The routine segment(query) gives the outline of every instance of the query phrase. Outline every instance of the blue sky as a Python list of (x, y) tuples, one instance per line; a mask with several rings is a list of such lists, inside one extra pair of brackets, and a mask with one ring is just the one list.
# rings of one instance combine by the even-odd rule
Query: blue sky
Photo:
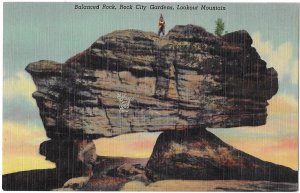
[[(144, 11), (108, 10), (75, 10), (74, 5), (79, 3), (4, 3), (4, 43), (3, 47), (4, 81), (4, 89), (3, 108), (4, 124), (21, 129), (27, 129), (33, 132), (40, 128), (43, 132), (43, 128), (36, 105), (30, 94), (36, 90), (30, 76), (24, 70), (28, 63), (44, 59), (53, 60), (59, 62), (63, 62), (73, 55), (87, 48), (99, 37), (114, 30), (127, 29), (136, 29), (157, 32), (157, 21), (161, 12), (164, 16), (167, 24), (166, 31), (170, 30), (173, 26), (189, 24), (199, 25), (205, 28), (210, 32), (214, 32), (216, 18), (222, 18), (225, 23), (225, 30), (229, 32), (244, 29), (250, 33), (254, 41), (253, 45), (268, 64), (268, 68), (272, 66), (279, 72), (279, 90), (278, 94), (280, 100), (288, 100), (277, 102), (283, 105), (285, 101), (294, 107), (298, 106), (298, 52), (299, 4), (273, 4), (269, 3), (251, 4), (222, 4), (226, 7), (226, 11), (170, 11), (148, 10)], [(233, 129), (229, 131), (213, 131), (223, 137), (233, 140), (230, 136), (245, 135), (246, 130)], [(293, 137), (298, 129), (296, 124), (287, 131), (279, 129), (283, 136)], [(270, 138), (277, 139), (278, 135), (271, 134)], [(212, 6), (221, 4), (214, 4), (201, 3)], [(102, 5), (106, 3), (94, 3)], [(159, 3), (150, 3), (159, 5)]]
[[(163, 13), (167, 23), (167, 30), (178, 24), (192, 24), (199, 25), (205, 28), (210, 32), (214, 32), (214, 22), (218, 17), (222, 18), (225, 22), (226, 31), (230, 32), (242, 29), (246, 30), (251, 34), (259, 32), (262, 40), (272, 42), (273, 46), (276, 47), (285, 42), (291, 42), (293, 48), (292, 53), (292, 60), (298, 59), (298, 4), (268, 4), (264, 3), (258, 4), (221, 4), (226, 7), (226, 11), (165, 11), (149, 10), (145, 11), (107, 10), (75, 10), (74, 5), (79, 3), (6, 3), (4, 5), (4, 78), (14, 76), (16, 71), (22, 71), (28, 63), (42, 59), (49, 59), (61, 62), (65, 61), (69, 57), (88, 47), (100, 36), (115, 30), (124, 29), (138, 29), (146, 31), (157, 31), (157, 19), (160, 13)], [(296, 86), (291, 85), (282, 86), (282, 91), (293, 93), (294, 98), (297, 98)], [(219, 5), (217, 4), (207, 4), (210, 5)]]

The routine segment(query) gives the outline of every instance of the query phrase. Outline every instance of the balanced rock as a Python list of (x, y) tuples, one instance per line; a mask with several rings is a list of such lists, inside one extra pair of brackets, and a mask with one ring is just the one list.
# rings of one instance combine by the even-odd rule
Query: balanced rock
[(251, 45), (252, 39), (246, 31), (241, 31), (230, 33), (221, 37), (217, 37), (198, 26), (189, 25), (185, 26), (175, 26), (163, 39), (154, 33), (135, 30), (116, 31), (101, 37), (97, 40), (86, 50), (70, 58), (64, 63), (43, 60), (29, 64), (26, 69), (32, 76), (37, 89), (33, 96), (36, 100), (45, 129), (48, 137), (53, 138), (65, 137), (94, 139), (101, 137), (108, 137), (135, 132), (177, 130), (206, 127), (215, 128), (223, 128), (243, 126), (255, 126), (265, 124), (267, 115), (267, 102), (278, 90), (277, 72), (272, 68), (266, 68), (266, 64)]
[[(51, 140), (41, 144), (40, 153), (56, 164), (59, 173), (72, 177), (86, 175), (91, 177), (96, 155), (92, 140), (101, 137), (110, 137), (130, 133), (163, 131), (158, 140), (146, 168), (146, 174), (151, 180), (172, 179), (232, 179), (282, 181), (297, 182), (297, 172), (289, 168), (260, 160), (228, 145), (206, 130), (206, 128), (223, 128), (264, 125), (266, 121), (268, 100), (278, 92), (278, 78), (275, 69), (266, 67), (266, 62), (262, 60), (252, 44), (252, 37), (245, 30), (229, 33), (220, 37), (215, 36), (199, 26), (189, 25), (183, 26), (179, 25), (172, 28), (165, 37), (161, 38), (157, 34), (135, 30), (125, 30), (112, 32), (99, 38), (90, 47), (61, 63), (47, 60), (43, 60), (31, 63), (26, 67), (38, 89), (34, 94), (47, 135)], [(143, 169), (126, 165), (113, 169), (109, 174), (130, 178), (144, 179)], [(83, 178), (74, 178), (72, 182)]]

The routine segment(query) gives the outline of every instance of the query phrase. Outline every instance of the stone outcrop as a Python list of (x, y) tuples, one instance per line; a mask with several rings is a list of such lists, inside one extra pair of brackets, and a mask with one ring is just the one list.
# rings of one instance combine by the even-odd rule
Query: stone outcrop
[(239, 150), (225, 143), (212, 133), (204, 129), (193, 129), (195, 130), (179, 131), (167, 131), (161, 134), (158, 139), (150, 159), (146, 167), (147, 176), (154, 181), (168, 179), (213, 180), (260, 180), (288, 182), (298, 182), (298, 172), (294, 171), (290, 168), (263, 161)]
[[(99, 38), (89, 48), (62, 63), (46, 60), (31, 63), (26, 68), (38, 89), (34, 94), (47, 135), (51, 140), (41, 144), (40, 153), (57, 165), (58, 171), (72, 177), (84, 175), (91, 176), (95, 155), (95, 148), (91, 140), (102, 137), (111, 137), (127, 133), (164, 131), (159, 138), (146, 169), (148, 177), (154, 180), (171, 178), (198, 179), (221, 179), (282, 180), (284, 174), (294, 179), (294, 171), (289, 169), (259, 160), (226, 144), (205, 130), (205, 128), (226, 128), (242, 126), (258, 126), (266, 123), (268, 100), (278, 91), (277, 72), (272, 68), (267, 68), (266, 64), (252, 46), (252, 39), (245, 30), (230, 33), (218, 38), (200, 26), (188, 25), (185, 26), (176, 26), (164, 37), (160, 37), (153, 33), (136, 30), (125, 30), (112, 32)], [(121, 176), (132, 169), (116, 168), (112, 173)], [(173, 149), (180, 148), (180, 153)], [(163, 170), (164, 166), (168, 171)]]
[[(265, 124), (267, 115), (266, 107), (268, 101), (278, 90), (277, 72), (272, 68), (266, 68), (266, 64), (251, 45), (252, 39), (246, 31), (239, 31), (227, 34), (222, 37), (217, 37), (197, 26), (189, 25), (185, 26), (175, 26), (165, 37), (161, 38), (154, 33), (131, 30), (116, 31), (101, 37), (86, 50), (72, 57), (62, 64), (52, 61), (40, 61), (29, 64), (26, 69), (32, 76), (38, 90), (33, 95), (37, 102), (48, 137), (55, 138), (62, 136), (81, 136), (93, 138), (117, 136), (126, 133), (151, 131), (180, 130), (202, 126), (209, 127), (222, 127), (253, 126)], [(120, 103), (124, 106), (124, 111), (120, 111)]]
[(93, 166), (97, 158), (95, 145), (92, 141), (88, 140), (70, 139), (52, 139), (41, 143), (40, 148), (40, 154), (45, 156), (47, 161), (48, 160), (55, 163), (58, 174), (62, 178), (68, 179), (71, 178), (84, 175), (85, 176), (93, 176)]

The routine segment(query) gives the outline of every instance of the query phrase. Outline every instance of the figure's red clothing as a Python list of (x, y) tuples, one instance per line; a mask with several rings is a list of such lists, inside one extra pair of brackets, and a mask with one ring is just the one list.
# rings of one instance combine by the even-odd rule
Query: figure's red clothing
[(162, 21), (160, 20), (158, 25), (160, 29), (161, 28), (164, 28), (165, 26), (165, 21), (163, 19)]

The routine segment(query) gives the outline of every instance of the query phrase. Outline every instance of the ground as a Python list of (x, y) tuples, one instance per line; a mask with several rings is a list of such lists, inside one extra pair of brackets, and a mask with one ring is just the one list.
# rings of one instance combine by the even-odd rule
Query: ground
[(97, 162), (94, 168), (94, 176), (89, 179), (83, 177), (75, 178), (67, 183), (63, 183), (57, 182), (55, 176), (57, 176), (55, 169), (41, 170), (36, 170), (3, 175), (3, 190), (65, 190), (94, 191), (146, 191), (298, 191), (298, 183), (271, 182), (267, 181), (256, 181), (234, 180), (167, 180), (152, 182), (144, 175), (143, 168), (149, 159), (116, 158), (108, 157), (98, 157)]

